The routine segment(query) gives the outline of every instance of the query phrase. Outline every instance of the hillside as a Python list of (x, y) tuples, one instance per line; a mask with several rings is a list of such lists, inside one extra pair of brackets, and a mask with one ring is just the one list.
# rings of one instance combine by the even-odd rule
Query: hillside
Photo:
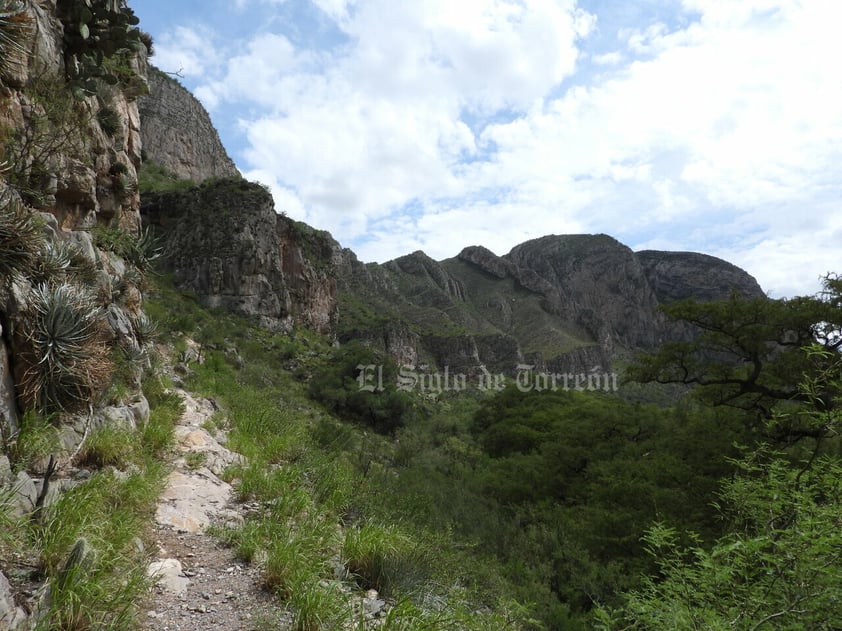
[[(702, 620), (714, 629), (842, 629), (840, 409), (842, 398), (842, 278), (828, 274), (819, 295), (772, 301), (746, 271), (708, 254), (634, 250), (605, 234), (549, 235), (527, 241), (500, 256), (477, 244), (439, 262), (418, 251), (381, 264), (362, 262), (329, 234), (279, 213), (268, 188), (240, 177), (202, 105), (177, 82), (147, 65), (153, 44), (126, 3), (112, 0), (0, 1), (0, 631), (276, 629), (287, 631), (495, 631), (679, 629)], [(524, 387), (522, 366), (557, 375), (620, 374), (619, 388)], [(461, 376), (471, 387), (406, 388), (406, 367)]]

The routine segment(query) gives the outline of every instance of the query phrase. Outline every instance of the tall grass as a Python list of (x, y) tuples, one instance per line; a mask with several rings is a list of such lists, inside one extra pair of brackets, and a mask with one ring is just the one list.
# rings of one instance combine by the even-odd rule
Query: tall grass
[[(470, 575), (482, 561), (473, 561), (444, 534), (436, 534), (408, 521), (389, 521), (389, 509), (394, 498), (381, 493), (392, 486), (381, 481), (392, 478), (398, 487), (397, 472), (390, 465), (400, 448), (391, 438), (371, 435), (330, 415), (308, 398), (306, 381), (330, 348), (329, 341), (298, 331), (287, 337), (256, 328), (244, 319), (203, 309), (193, 297), (181, 296), (166, 285), (167, 278), (159, 278), (148, 312), (160, 316), (159, 337), (179, 349), (199, 341), (205, 361), (191, 363), (185, 386), (219, 404), (228, 429), (228, 446), (248, 458), (246, 463), (229, 467), (224, 477), (234, 483), (239, 499), (253, 507), (242, 526), (214, 530), (242, 559), (262, 567), (264, 585), (278, 596), (292, 614), (292, 628), (302, 631), (321, 629), (469, 630), (513, 630), (531, 628), (502, 601), (507, 588), (485, 586), (485, 578)], [(384, 618), (370, 619), (358, 606), (367, 589), (375, 589), (396, 606)], [(238, 370), (225, 360), (222, 349), (235, 345), (246, 364)]]

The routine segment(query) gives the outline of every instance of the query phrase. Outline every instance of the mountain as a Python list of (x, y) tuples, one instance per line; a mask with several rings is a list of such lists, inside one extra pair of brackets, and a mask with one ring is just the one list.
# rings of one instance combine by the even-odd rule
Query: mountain
[(470, 246), (451, 259), (436, 261), (419, 251), (382, 264), (364, 264), (328, 234), (276, 213), (268, 190), (237, 178), (212, 180), (187, 191), (145, 194), (141, 211), (145, 225), (154, 229), (166, 243), (168, 265), (180, 287), (193, 292), (207, 304), (258, 318), (266, 327), (288, 331), (294, 326), (304, 326), (335, 337), (341, 342), (359, 339), (392, 355), (399, 363), (474, 371), (480, 368), (511, 373), (519, 363), (560, 372), (605, 369), (636, 351), (653, 349), (662, 342), (689, 334), (666, 322), (658, 307), (664, 303), (688, 297), (709, 300), (727, 297), (733, 290), (749, 297), (764, 295), (754, 278), (724, 260), (702, 254), (646, 251), (637, 253), (608, 235), (552, 235), (522, 243), (501, 258), (482, 246)]
[(142, 122), (141, 131), (144, 159), (149, 160), (167, 169), (179, 177), (197, 182), (213, 177), (236, 177), (239, 173), (219, 138), (207, 112), (198, 100), (174, 78), (153, 66), (149, 66), (148, 73), (149, 94), (138, 99), (138, 108)]
[(481, 367), (511, 373), (519, 363), (557, 371), (581, 371), (607, 367), (641, 350), (651, 350), (666, 340), (687, 338), (690, 330), (667, 323), (659, 308), (664, 303), (690, 297), (707, 301), (726, 297), (733, 291), (752, 297), (765, 295), (754, 277), (726, 261), (700, 253), (643, 251), (637, 253), (608, 235), (550, 235), (522, 243), (500, 257), (481, 245), (466, 246), (456, 257), (437, 262), (419, 250), (383, 264), (364, 264), (327, 234), (277, 213), (268, 190), (240, 179), (204, 108), (176, 80), (152, 68), (149, 74), (150, 94), (139, 100), (146, 158), (182, 178), (198, 181), (214, 178), (190, 190), (143, 194), (142, 220), (162, 237), (170, 254), (165, 262), (181, 288), (194, 292), (206, 304), (257, 318), (265, 327), (285, 331), (301, 325), (335, 337), (343, 343), (357, 338), (392, 355), (399, 363), (473, 371)]

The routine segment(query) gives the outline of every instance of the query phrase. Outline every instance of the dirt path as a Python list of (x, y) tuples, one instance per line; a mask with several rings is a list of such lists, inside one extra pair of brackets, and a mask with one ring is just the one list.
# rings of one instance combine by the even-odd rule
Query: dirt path
[(150, 566), (150, 572), (158, 581), (144, 607), (143, 629), (163, 631), (204, 631), (212, 629), (253, 629), (264, 625), (277, 629), (284, 629), (288, 620), (282, 609), (273, 603), (271, 595), (260, 587), (260, 569), (237, 560), (231, 550), (219, 544), (206, 530), (210, 524), (241, 523), (248, 506), (233, 502), (232, 488), (218, 477), (224, 468), (240, 458), (220, 444), (223, 434), (212, 435), (201, 426), (215, 411), (210, 401), (195, 398), (188, 393), (179, 391), (185, 402), (186, 410), (176, 430), (176, 443), (180, 452), (156, 511), (154, 540), (157, 558)]

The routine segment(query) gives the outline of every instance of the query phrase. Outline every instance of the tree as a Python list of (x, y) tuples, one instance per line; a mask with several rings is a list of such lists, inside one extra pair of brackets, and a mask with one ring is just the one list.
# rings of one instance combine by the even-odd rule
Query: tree
[[(694, 545), (680, 545), (677, 530), (658, 523), (643, 538), (658, 566), (659, 576), (647, 579), (642, 588), (628, 593), (620, 611), (599, 610), (599, 629), (680, 630), (837, 630), (842, 628), (842, 459), (832, 449), (820, 456), (821, 439), (807, 458), (795, 459), (792, 451), (780, 453), (762, 444), (748, 451), (738, 463), (738, 474), (722, 483), (717, 506), (729, 528), (709, 549), (696, 536)], [(842, 386), (837, 338), (832, 334), (801, 351), (810, 366), (828, 366), (815, 374), (805, 375), (792, 399), (802, 401), (798, 410), (803, 425), (821, 428), (824, 437), (836, 435), (842, 425), (842, 409), (828, 403), (827, 392), (837, 393)], [(838, 304), (838, 287), (830, 298)]]
[[(842, 346), (842, 277), (829, 275), (824, 278), (822, 291), (816, 296), (777, 300), (765, 299), (746, 299), (736, 294), (724, 301), (701, 303), (692, 299), (667, 305), (664, 309), (668, 316), (692, 325), (699, 334), (693, 340), (666, 344), (656, 353), (640, 358), (638, 364), (630, 370), (630, 377), (641, 382), (675, 383), (693, 385), (701, 399), (709, 404), (734, 406), (750, 412), (752, 420), (762, 422), (772, 418), (776, 409), (784, 402), (807, 402), (809, 397), (798, 385), (803, 375), (809, 378), (828, 372), (839, 371)], [(821, 437), (825, 430), (812, 424), (805, 426), (788, 423), (776, 423), (777, 439), (796, 439), (803, 436)], [(839, 407), (842, 388), (825, 381), (827, 389), (820, 394), (822, 405), (829, 410)], [(802, 349), (815, 343), (829, 353), (804, 353)]]

